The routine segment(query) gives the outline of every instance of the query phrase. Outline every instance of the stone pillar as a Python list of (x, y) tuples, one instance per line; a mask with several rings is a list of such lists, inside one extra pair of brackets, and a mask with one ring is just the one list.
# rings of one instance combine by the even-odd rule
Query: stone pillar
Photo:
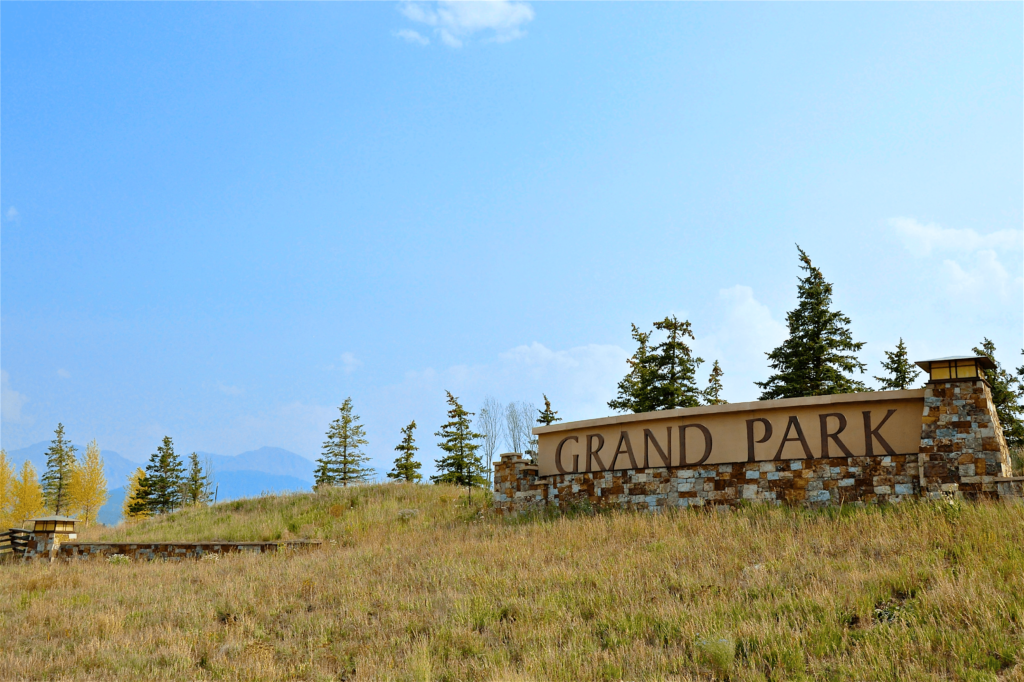
[(538, 465), (532, 465), (518, 453), (505, 453), (500, 456), (500, 460), (494, 464), (494, 489), (493, 506), (498, 513), (509, 513), (543, 506), (546, 500), (547, 486), (538, 482)]
[(996, 479), (1010, 476), (1009, 452), (997, 416), (990, 389), (986, 382), (979, 378), (969, 379), (953, 379), (929, 382), (926, 387), (920, 451), (922, 495), (935, 498), (945, 495), (963, 496), (972, 499), (997, 499), (999, 495)]

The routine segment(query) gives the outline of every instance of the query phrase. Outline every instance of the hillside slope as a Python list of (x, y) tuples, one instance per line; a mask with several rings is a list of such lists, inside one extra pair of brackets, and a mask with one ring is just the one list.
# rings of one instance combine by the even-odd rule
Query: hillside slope
[(228, 557), (191, 563), (12, 565), (0, 567), (0, 620), (5, 636), (0, 665), (12, 678), (159, 679), (569, 680), (801, 680), (1024, 680), (1024, 506), (921, 504), (814, 512), (758, 507), (726, 513), (691, 511), (658, 515), (619, 513), (507, 520), (466, 505), (463, 492), (443, 486), (377, 485), (231, 502), (116, 529), (90, 529), (93, 538), (147, 540), (323, 538), (326, 546), (313, 553)]

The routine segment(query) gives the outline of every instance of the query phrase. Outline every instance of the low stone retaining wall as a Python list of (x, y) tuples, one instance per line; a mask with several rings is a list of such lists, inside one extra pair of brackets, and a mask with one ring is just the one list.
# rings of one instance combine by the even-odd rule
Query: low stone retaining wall
[(158, 559), (174, 561), (186, 559), (199, 559), (207, 555), (234, 553), (250, 553), (257, 554), (320, 548), (321, 540), (306, 541), (232, 542), (220, 542), (216, 541), (202, 542), (130, 543), (93, 543), (69, 542), (60, 544), (55, 553), (55, 559), (69, 561), (102, 558), (116, 554), (128, 556), (133, 560), (154, 560)]

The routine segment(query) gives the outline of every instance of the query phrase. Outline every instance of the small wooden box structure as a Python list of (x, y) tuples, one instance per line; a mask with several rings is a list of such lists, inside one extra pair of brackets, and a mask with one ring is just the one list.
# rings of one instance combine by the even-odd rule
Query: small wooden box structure
[(77, 519), (64, 516), (49, 516), (27, 520), (33, 524), (32, 533), (38, 535), (45, 535), (57, 537), (61, 540), (73, 540), (77, 538), (76, 526)]

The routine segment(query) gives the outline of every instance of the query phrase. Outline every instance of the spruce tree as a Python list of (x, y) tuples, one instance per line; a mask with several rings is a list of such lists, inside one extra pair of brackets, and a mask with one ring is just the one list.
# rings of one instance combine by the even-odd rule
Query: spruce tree
[(887, 360), (880, 363), (889, 376), (883, 377), (874, 376), (874, 380), (881, 382), (882, 390), (906, 390), (913, 386), (920, 371), (909, 359), (906, 347), (901, 337), (894, 352), (884, 351)]
[(628, 373), (618, 384), (618, 393), (616, 398), (608, 402), (609, 408), (617, 411), (638, 413), (655, 410), (652, 393), (652, 389), (657, 380), (657, 358), (651, 351), (649, 344), (651, 333), (642, 331), (632, 323), (632, 338), (638, 343), (638, 348), (632, 357), (627, 360), (629, 367)]
[(190, 506), (206, 505), (210, 502), (211, 496), (209, 492), (210, 484), (210, 476), (200, 463), (197, 453), (193, 452), (189, 457), (189, 466), (188, 471), (184, 478), (182, 488), (183, 503)]
[(543, 410), (538, 410), (539, 414), (537, 419), (537, 423), (546, 426), (550, 425), (556, 422), (562, 421), (561, 418), (557, 417), (557, 411), (553, 411), (550, 401), (546, 396), (546, 394), (542, 394), (543, 396), (545, 406)]
[(831, 310), (833, 288), (803, 250), (798, 246), (801, 268), (808, 274), (798, 280), (798, 306), (787, 315), (788, 337), (782, 345), (766, 354), (775, 373), (764, 382), (754, 382), (763, 389), (761, 400), (848, 393), (867, 390), (864, 384), (848, 376), (857, 371), (864, 372), (866, 367), (853, 355), (864, 346), (864, 342), (854, 342), (848, 326), (852, 321), (839, 311)]
[(988, 357), (997, 367), (993, 370), (983, 370), (991, 388), (992, 400), (996, 408), (998, 418), (1008, 447), (1012, 449), (1024, 446), (1024, 409), (1018, 399), (1022, 397), (1022, 388), (1020, 380), (1002, 367), (995, 357), (996, 347), (990, 339), (984, 338), (980, 348), (976, 347), (972, 349), (976, 354)]
[(42, 478), (43, 494), (46, 507), (55, 515), (67, 514), (70, 510), (71, 481), (75, 464), (75, 454), (76, 448), (65, 438), (63, 425), (59, 423), (55, 431), (55, 437), (47, 451), (47, 468)]
[(184, 465), (174, 451), (172, 439), (168, 436), (164, 436), (162, 443), (152, 455), (146, 467), (145, 477), (140, 483), (140, 488), (150, 512), (154, 514), (168, 513), (181, 506), (183, 501)]
[(317, 460), (319, 465), (315, 472), (317, 484), (339, 485), (346, 486), (352, 483), (364, 482), (373, 470), (361, 466), (370, 459), (363, 454), (361, 447), (367, 444), (364, 428), (359, 422), (359, 416), (352, 413), (352, 401), (349, 396), (339, 408), (340, 414), (331, 424), (327, 433), (327, 439), (323, 444), (323, 456)]
[(388, 478), (406, 482), (419, 482), (423, 477), (418, 470), (422, 467), (421, 463), (415, 460), (415, 454), (418, 450), (413, 435), (417, 423), (413, 420), (410, 424), (400, 430), (403, 435), (401, 443), (394, 448), (400, 453), (394, 462), (394, 469), (387, 474)]
[(718, 360), (714, 360), (707, 387), (703, 392), (705, 405), (718, 405), (727, 404), (727, 401), (720, 397), (723, 389), (722, 379), (724, 372), (721, 368)]
[(472, 431), (470, 417), (473, 413), (467, 412), (450, 392), (446, 392), (450, 408), (447, 413), (449, 419), (435, 435), (443, 439), (437, 444), (445, 454), (435, 463), (439, 473), (430, 479), (435, 483), (446, 483), (467, 487), (467, 495), (471, 498), (471, 487), (485, 484), (485, 480), (480, 474), (483, 467), (482, 461), (476, 452), (480, 445), (475, 441), (483, 436)]
[(695, 382), (695, 374), (698, 366), (703, 363), (703, 359), (694, 356), (685, 341), (685, 337), (694, 338), (690, 323), (671, 316), (653, 324), (655, 328), (666, 333), (665, 341), (650, 347), (651, 332), (643, 332), (632, 324), (632, 335), (638, 344), (638, 351), (628, 360), (630, 371), (618, 385), (618, 396), (607, 404), (610, 408), (622, 411), (642, 412), (698, 406), (702, 395)]

